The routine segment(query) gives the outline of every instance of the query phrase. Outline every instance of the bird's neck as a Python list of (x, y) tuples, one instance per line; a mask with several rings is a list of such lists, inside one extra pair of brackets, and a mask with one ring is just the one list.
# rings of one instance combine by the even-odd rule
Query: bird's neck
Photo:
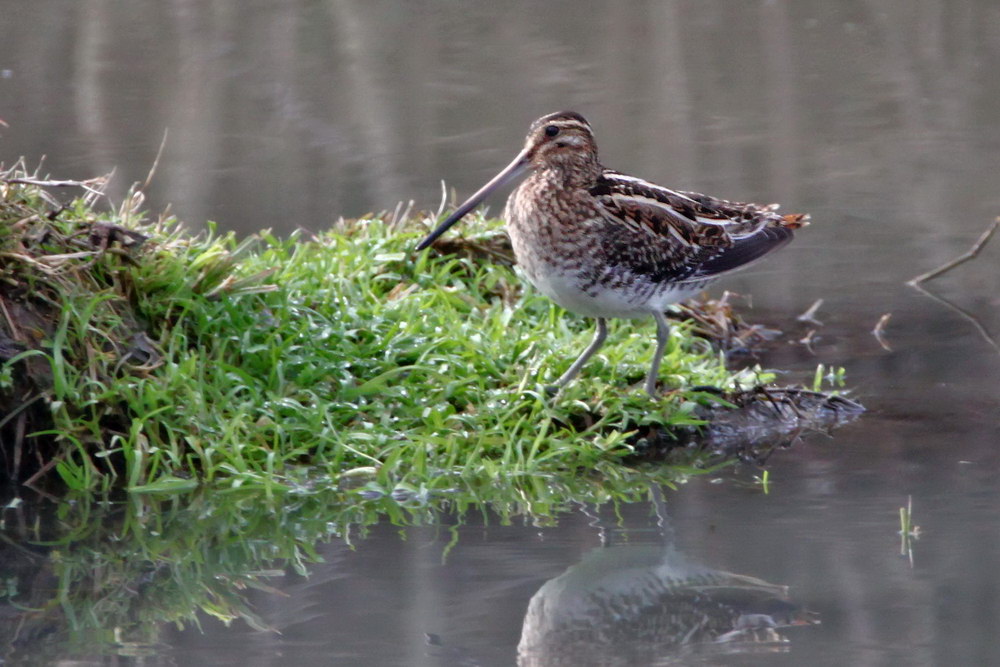
[(600, 164), (594, 159), (580, 158), (582, 159), (547, 165), (535, 172), (535, 179), (545, 182), (547, 185), (559, 188), (589, 188), (595, 184), (602, 171)]

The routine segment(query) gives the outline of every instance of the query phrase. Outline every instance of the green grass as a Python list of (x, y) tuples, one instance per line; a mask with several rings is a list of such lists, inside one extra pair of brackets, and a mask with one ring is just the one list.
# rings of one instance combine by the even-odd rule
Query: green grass
[[(639, 387), (653, 352), (653, 323), (614, 322), (608, 343), (558, 399), (547, 398), (544, 388), (562, 373), (591, 339), (593, 322), (568, 314), (523, 284), (510, 267), (467, 256), (412, 252), (426, 227), (417, 221), (392, 224), (375, 217), (338, 224), (320, 236), (279, 238), (267, 232), (243, 240), (214, 230), (191, 236), (175, 219), (147, 220), (133, 210), (99, 212), (91, 200), (75, 199), (50, 222), (40, 187), (7, 183), (0, 208), (1, 296), (58, 312), (49, 328), (40, 325), (34, 349), (3, 365), (0, 379), (9, 378), (14, 364), (44, 364), (33, 377), (52, 423), (25, 441), (54, 443), (47, 454), (60, 478), (73, 489), (93, 489), (124, 485), (132, 490), (181, 491), (205, 484), (280, 493), (305, 482), (335, 485), (348, 478), (382, 490), (446, 488), (463, 479), (552, 479), (585, 471), (616, 475), (629, 473), (621, 461), (634, 450), (628, 433), (640, 425), (690, 426), (697, 394), (678, 390), (654, 402)], [(683, 324), (675, 327), (660, 377), (669, 386), (749, 387), (772, 378), (757, 371), (731, 372), (705, 341), (690, 335)], [(113, 240), (106, 251), (87, 240), (95, 222), (123, 225), (150, 237), (141, 247), (123, 249)], [(472, 219), (463, 233), (486, 238), (499, 233), (499, 221)], [(685, 465), (698, 466), (703, 455), (693, 452)], [(660, 471), (665, 476), (690, 473), (690, 468)]]

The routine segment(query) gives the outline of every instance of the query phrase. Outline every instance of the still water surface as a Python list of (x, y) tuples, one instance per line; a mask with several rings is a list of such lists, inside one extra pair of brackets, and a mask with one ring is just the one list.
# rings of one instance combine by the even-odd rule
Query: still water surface
[[(813, 436), (770, 459), (770, 494), (749, 483), (758, 471), (747, 468), (664, 492), (661, 507), (640, 503), (613, 510), (582, 507), (558, 517), (554, 526), (446, 516), (439, 525), (404, 527), (383, 523), (349, 547), (339, 538), (319, 548), (326, 562), (268, 581), (277, 589), (249, 594), (260, 618), (279, 633), (204, 619), (201, 629), (165, 626), (147, 664), (513, 665), (521, 635), (539, 627), (528, 603), (549, 582), (585, 581), (641, 561), (648, 568), (730, 573), (790, 587), (788, 597), (822, 621), (779, 631), (787, 641), (644, 650), (641, 641), (618, 628), (603, 648), (571, 642), (559, 654), (572, 664), (1000, 665), (1000, 398), (1000, 355), (965, 317), (903, 283), (964, 251), (1000, 210), (1000, 6), (990, 0), (891, 2), (515, 2), (468, 5), (449, 2), (138, 2), (41, 0), (29, 3), (0, 0), (0, 82), (0, 160), (47, 155), (46, 168), (59, 177), (87, 177), (117, 169), (119, 192), (146, 175), (166, 128), (170, 135), (147, 201), (154, 210), (167, 206), (195, 227), (208, 217), (235, 231), (322, 229), (339, 217), (383, 210), (412, 199), (418, 209), (437, 208), (441, 180), (466, 195), (511, 159), (533, 117), (570, 107), (591, 119), (606, 164), (671, 186), (739, 199), (782, 202), (791, 211), (811, 211), (814, 223), (784, 252), (724, 286), (754, 296), (749, 318), (786, 331), (762, 361), (801, 383), (822, 363), (846, 367), (850, 387), (870, 412), (831, 437)], [(1000, 336), (1000, 241), (930, 286)], [(898, 510), (910, 496), (921, 533), (910, 558), (900, 555)], [(793, 318), (822, 297), (812, 349), (797, 343), (813, 328)], [(524, 664), (559, 664), (541, 650), (521, 656)], [(889, 312), (885, 350), (870, 332)], [(15, 653), (30, 662), (30, 644)]]

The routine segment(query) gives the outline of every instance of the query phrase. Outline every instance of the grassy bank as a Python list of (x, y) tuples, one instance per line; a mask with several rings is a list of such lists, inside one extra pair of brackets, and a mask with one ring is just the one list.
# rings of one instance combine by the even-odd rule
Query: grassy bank
[[(284, 240), (266, 232), (244, 240), (212, 230), (192, 236), (173, 218), (148, 219), (135, 192), (112, 210), (96, 191), (77, 198), (34, 182), (21, 170), (8, 170), (0, 187), (0, 298), (3, 302), (0, 382), (6, 413), (3, 423), (7, 470), (57, 476), (74, 489), (124, 485), (135, 490), (185, 490), (206, 482), (281, 490), (303, 485), (352, 482), (383, 490), (448, 488), (456, 477), (505, 478), (596, 471), (619, 476), (650, 426), (671, 428), (699, 423), (694, 414), (698, 402), (719, 400), (711, 394), (679, 389), (654, 402), (637, 389), (652, 355), (650, 324), (614, 323), (607, 347), (557, 400), (549, 399), (544, 390), (571, 362), (592, 336), (591, 323), (569, 315), (522, 284), (490, 242), (498, 236), (499, 222), (479, 219), (464, 229), (476, 240), (449, 253), (411, 251), (426, 227), (418, 221), (371, 218), (339, 223), (321, 235), (296, 234)], [(683, 323), (676, 327), (660, 379), (671, 386), (750, 387), (772, 379), (760, 371), (729, 372), (720, 353)], [(707, 454), (692, 449), (675, 462), (696, 466)]]

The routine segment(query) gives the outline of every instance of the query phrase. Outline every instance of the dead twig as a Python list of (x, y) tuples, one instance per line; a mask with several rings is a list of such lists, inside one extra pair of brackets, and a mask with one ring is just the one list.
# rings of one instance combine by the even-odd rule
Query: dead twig
[(415, 202), (411, 199), (406, 204), (404, 209), (404, 202), (398, 202), (396, 207), (391, 215), (384, 211), (381, 216), (386, 222), (390, 229), (397, 230), (401, 228), (410, 218)]
[(80, 187), (96, 195), (103, 195), (101, 188), (105, 186), (107, 181), (106, 177), (100, 177), (81, 181), (79, 180), (51, 180), (23, 177), (7, 179), (4, 181), (11, 184), (17, 184), (32, 185), (40, 187)]
[(448, 194), (445, 182), (444, 180), (441, 180), (441, 200), (438, 208), (435, 214), (434, 220), (440, 219), (446, 206), (448, 199)]
[(982, 324), (976, 316), (943, 297), (933, 293), (920, 284), (941, 275), (959, 265), (976, 257), (1000, 226), (1000, 217), (997, 217), (993, 222), (980, 236), (970, 249), (962, 255), (938, 268), (911, 279), (907, 284), (951, 310), (970, 322), (983, 339), (1000, 355), (1000, 345), (996, 340)]
[(16, 340), (21, 340), (22, 335), (15, 321), (11, 316), (6, 304), (6, 301), (1, 293), (0, 295), (0, 310), (6, 322), (12, 338)]
[(799, 340), (798, 343), (804, 345), (809, 352), (814, 355), (816, 354), (812, 346), (815, 339), (816, 329), (810, 329), (806, 335), (806, 336)]
[(891, 313), (886, 313), (881, 316), (872, 332), (876, 339), (884, 350), (891, 352), (893, 350), (886, 342), (884, 338), (884, 331), (886, 326), (891, 318)]
[(25, 410), (36, 402), (44, 397), (44, 394), (36, 394), (35, 396), (24, 401), (0, 420), (0, 429), (6, 426), (8, 422), (16, 418), (14, 443), (12, 479), (19, 479), (23, 450), (23, 443), (25, 435), (26, 417)]
[(993, 222), (968, 251), (962, 255), (938, 268), (918, 276), (910, 280), (907, 284), (916, 288), (921, 283), (932, 279), (954, 268), (959, 265), (976, 257), (981, 250), (989, 240), (1000, 225), (1000, 217), (997, 217)]
[(139, 190), (145, 190), (150, 184), (157, 169), (163, 153), (164, 151), (168, 136), (168, 128), (165, 128), (162, 139), (153, 163), (149, 171), (145, 180), (139, 188)]
[(57, 455), (57, 456), (44, 463), (34, 474), (23, 483), (24, 486), (30, 487), (59, 463), (63, 457), (62, 455)]
[(824, 302), (824, 299), (819, 298), (803, 313), (796, 318), (799, 321), (817, 326), (823, 326), (823, 323), (815, 318), (815, 315)]

